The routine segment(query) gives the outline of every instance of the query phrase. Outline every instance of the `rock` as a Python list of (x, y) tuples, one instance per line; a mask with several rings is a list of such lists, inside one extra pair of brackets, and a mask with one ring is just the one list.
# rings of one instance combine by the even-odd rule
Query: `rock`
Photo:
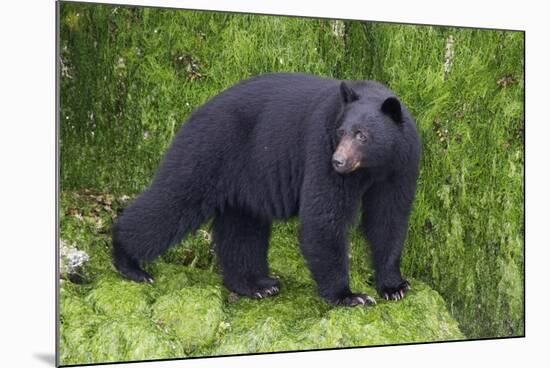
[(191, 352), (197, 348), (206, 346), (214, 342), (217, 330), (221, 322), (223, 317), (221, 292), (219, 287), (198, 287), (188, 288), (176, 291), (159, 297), (152, 308), (152, 317), (154, 321), (161, 324), (172, 331), (182, 345), (186, 352)]
[(59, 250), (60, 264), (59, 262), (60, 270), (60, 277), (71, 280), (80, 280), (81, 276), (82, 266), (90, 259), (89, 255), (85, 252), (76, 248), (74, 244), (70, 244), (61, 238), (60, 243)]

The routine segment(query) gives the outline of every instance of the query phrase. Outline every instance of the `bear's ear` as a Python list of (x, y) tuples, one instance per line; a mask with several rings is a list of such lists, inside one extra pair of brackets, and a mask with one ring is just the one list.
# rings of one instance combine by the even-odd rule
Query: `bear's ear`
[(398, 99), (394, 97), (388, 97), (383, 103), (381, 107), (381, 111), (392, 118), (396, 123), (401, 123), (402, 121), (402, 114), (401, 105)]
[(343, 103), (350, 103), (358, 99), (359, 97), (353, 89), (345, 82), (341, 82), (340, 87), (340, 92), (342, 99)]

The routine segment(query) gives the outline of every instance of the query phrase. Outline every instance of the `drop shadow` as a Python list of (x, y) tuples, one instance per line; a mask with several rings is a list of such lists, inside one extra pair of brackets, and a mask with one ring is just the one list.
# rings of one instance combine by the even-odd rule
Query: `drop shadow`
[(48, 364), (49, 365), (53, 367), (56, 367), (55, 354), (49, 353), (34, 353), (33, 355), (36, 359)]

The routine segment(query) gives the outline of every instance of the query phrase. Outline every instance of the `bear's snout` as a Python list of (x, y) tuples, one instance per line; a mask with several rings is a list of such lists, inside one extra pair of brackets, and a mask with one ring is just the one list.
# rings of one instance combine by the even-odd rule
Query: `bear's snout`
[(345, 166), (346, 160), (344, 156), (337, 152), (337, 153), (334, 154), (332, 158), (332, 163), (335, 169), (337, 169), (341, 168)]
[(361, 160), (358, 153), (357, 148), (352, 138), (348, 137), (344, 137), (340, 142), (336, 150), (332, 156), (331, 162), (334, 169), (337, 173), (342, 174), (346, 174), (351, 172), (357, 169), (360, 165)]
[(356, 170), (360, 165), (360, 161), (356, 159), (348, 158), (342, 154), (336, 151), (332, 157), (332, 165), (335, 171), (340, 174), (347, 174), (352, 172)]

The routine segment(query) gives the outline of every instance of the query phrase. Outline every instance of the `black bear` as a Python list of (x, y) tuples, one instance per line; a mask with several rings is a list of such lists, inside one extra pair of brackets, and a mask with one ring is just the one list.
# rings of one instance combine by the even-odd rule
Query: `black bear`
[(347, 233), (361, 207), (361, 227), (372, 249), (376, 286), (383, 299), (401, 299), (409, 286), (400, 274), (400, 259), (417, 181), (420, 152), (420, 142), (412, 116), (395, 95), (381, 84), (371, 81), (342, 81), (301, 74), (286, 73), (264, 75), (244, 81), (224, 91), (196, 110), (176, 135), (151, 185), (126, 208), (113, 227), (114, 264), (120, 273), (131, 280), (153, 282), (151, 276), (140, 268), (140, 263), (152, 260), (209, 219), (213, 218), (213, 234), (226, 288), (241, 295), (259, 299), (279, 292), (279, 281), (268, 275), (267, 253), (272, 220), (298, 216), (300, 221), (299, 237), (301, 250), (322, 297), (332, 304), (349, 306), (374, 303), (374, 299), (364, 294), (352, 293), (349, 287)]

